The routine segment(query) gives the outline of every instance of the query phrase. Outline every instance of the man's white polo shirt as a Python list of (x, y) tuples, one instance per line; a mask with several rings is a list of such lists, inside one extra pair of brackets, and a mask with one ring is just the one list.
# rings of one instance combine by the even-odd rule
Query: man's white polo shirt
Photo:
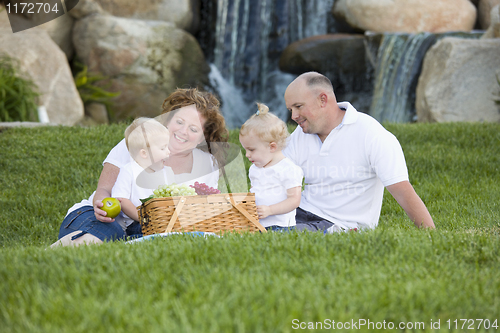
[(403, 181), (408, 180), (408, 173), (403, 152), (397, 138), (383, 127), (380, 123), (370, 116), (356, 111), (350, 103), (344, 102), (338, 104), (340, 108), (346, 110), (342, 123), (330, 133), (323, 143), (316, 134), (305, 134), (299, 126), (290, 136), (287, 147), (282, 152), (304, 171), (305, 183), (305, 188), (302, 194), (300, 208), (326, 219), (346, 229), (357, 228), (373, 228), (377, 226), (381, 211), (384, 187)]

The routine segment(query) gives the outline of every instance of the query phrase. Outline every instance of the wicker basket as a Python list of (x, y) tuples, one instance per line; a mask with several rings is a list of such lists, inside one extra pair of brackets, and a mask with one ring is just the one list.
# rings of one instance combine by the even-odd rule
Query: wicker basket
[(266, 229), (259, 223), (256, 210), (255, 197), (254, 193), (220, 193), (222, 194), (188, 196), (180, 197), (155, 198), (150, 200), (138, 207), (143, 235), (170, 232), (188, 232), (192, 231), (211, 232), (217, 233), (222, 231), (251, 232), (261, 231), (266, 233)]

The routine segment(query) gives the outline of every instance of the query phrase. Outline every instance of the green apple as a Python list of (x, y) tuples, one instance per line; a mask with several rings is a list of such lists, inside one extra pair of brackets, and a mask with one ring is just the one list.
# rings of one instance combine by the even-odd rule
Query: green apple
[(106, 217), (114, 218), (120, 214), (121, 210), (121, 205), (118, 199), (110, 197), (109, 197), (102, 199), (103, 206), (101, 209), (105, 211), (107, 213)]

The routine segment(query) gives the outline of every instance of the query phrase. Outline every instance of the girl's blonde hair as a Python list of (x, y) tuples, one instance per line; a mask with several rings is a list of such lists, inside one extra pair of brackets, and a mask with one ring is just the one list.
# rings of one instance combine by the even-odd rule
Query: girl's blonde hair
[(287, 139), (289, 134), (286, 123), (275, 115), (269, 112), (269, 108), (265, 104), (257, 103), (258, 109), (257, 113), (251, 116), (241, 127), (239, 135), (241, 136), (245, 136), (252, 133), (258, 137), (263, 141), (268, 143), (275, 142), (279, 150), (285, 148)]
[(165, 135), (169, 136), (169, 132), (167, 128), (162, 124), (156, 120), (151, 118), (143, 117), (139, 117), (134, 120), (131, 125), (126, 128), (124, 133), (125, 137), (125, 141), (128, 149), (131, 156), (135, 159), (137, 155), (141, 149), (147, 149), (150, 145), (155, 140), (155, 136), (160, 135)]

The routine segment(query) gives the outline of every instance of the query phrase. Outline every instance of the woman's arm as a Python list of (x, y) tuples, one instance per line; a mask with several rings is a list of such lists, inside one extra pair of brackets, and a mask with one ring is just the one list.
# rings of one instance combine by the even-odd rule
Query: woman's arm
[(259, 219), (265, 218), (271, 215), (275, 215), (284, 214), (289, 212), (296, 208), (300, 205), (301, 193), (301, 186), (293, 187), (294, 188), (287, 189), (287, 199), (284, 200), (276, 204), (269, 206), (263, 205), (257, 206), (257, 211)]
[(112, 164), (108, 163), (104, 163), (104, 164), (98, 183), (95, 195), (94, 194), (93, 202), (95, 215), (97, 219), (102, 222), (113, 222), (114, 219), (105, 216), (106, 212), (100, 209), (103, 205), (102, 200), (107, 197), (111, 197), (111, 192), (120, 171), (120, 168)]

